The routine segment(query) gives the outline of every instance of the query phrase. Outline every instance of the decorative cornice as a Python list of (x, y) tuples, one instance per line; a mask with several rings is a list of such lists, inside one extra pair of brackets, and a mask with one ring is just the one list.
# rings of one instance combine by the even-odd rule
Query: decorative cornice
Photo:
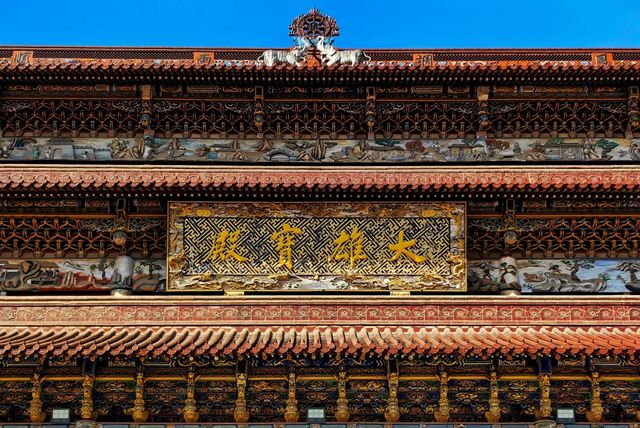
[(109, 190), (134, 189), (154, 191), (169, 188), (193, 188), (198, 186), (235, 187), (262, 187), (351, 189), (389, 188), (433, 190), (521, 190), (534, 189), (543, 191), (563, 189), (576, 190), (614, 190), (633, 189), (640, 185), (640, 167), (616, 165), (615, 169), (611, 167), (569, 166), (498, 166), (448, 167), (431, 166), (409, 167), (325, 167), (308, 166), (302, 167), (247, 167), (225, 166), (208, 167), (186, 166), (175, 167), (150, 165), (124, 166), (13, 165), (0, 167), (0, 189), (7, 191), (34, 188), (38, 190), (70, 190), (101, 189)]
[(134, 326), (279, 326), (298, 327), (321, 326), (384, 326), (391, 327), (414, 326), (433, 326), (437, 327), (458, 326), (636, 326), (640, 325), (640, 300), (630, 297), (610, 297), (586, 298), (574, 296), (532, 297), (521, 296), (517, 298), (503, 296), (481, 297), (458, 296), (442, 297), (418, 297), (368, 296), (355, 299), (351, 296), (337, 297), (316, 297), (302, 301), (297, 297), (282, 297), (264, 296), (244, 298), (216, 296), (195, 298), (184, 296), (170, 298), (164, 297), (104, 298), (67, 296), (63, 299), (47, 297), (6, 297), (0, 300), (0, 328), (19, 327), (67, 327), (92, 326), (99, 327)]

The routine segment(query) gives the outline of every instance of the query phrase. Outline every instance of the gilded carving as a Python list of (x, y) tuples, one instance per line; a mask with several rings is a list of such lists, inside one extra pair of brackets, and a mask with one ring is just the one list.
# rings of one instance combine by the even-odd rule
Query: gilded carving
[(84, 375), (82, 382), (82, 401), (80, 411), (81, 418), (84, 420), (94, 420), (96, 415), (95, 415), (93, 399), (93, 390), (95, 379), (93, 376), (88, 375)]
[(399, 376), (397, 372), (390, 371), (388, 374), (388, 383), (389, 395), (387, 405), (385, 409), (384, 416), (387, 423), (397, 423), (400, 419), (400, 411), (398, 398), (398, 394)]
[(401, 230), (398, 234), (397, 243), (388, 245), (389, 250), (394, 252), (394, 255), (388, 260), (393, 261), (398, 261), (404, 256), (412, 261), (417, 264), (426, 262), (426, 258), (422, 256), (415, 253), (409, 249), (416, 244), (416, 240), (412, 239), (407, 241), (404, 240), (404, 230)]
[(552, 416), (552, 404), (550, 396), (550, 378), (548, 374), (544, 374), (539, 376), (539, 383), (540, 397), (539, 408), (536, 412), (536, 419), (550, 419)]
[(434, 412), (434, 416), (435, 420), (439, 423), (445, 423), (449, 421), (450, 413), (450, 406), (448, 396), (448, 374), (443, 370), (439, 375), (439, 395), (438, 408)]
[(142, 423), (146, 422), (149, 416), (149, 413), (145, 406), (144, 393), (144, 378), (143, 373), (140, 369), (136, 375), (135, 395), (134, 406), (130, 410), (134, 422), (138, 423)]
[(187, 375), (187, 386), (185, 403), (184, 407), (182, 411), (184, 421), (187, 423), (194, 423), (198, 421), (200, 415), (197, 409), (195, 397), (195, 386), (196, 378), (195, 373), (192, 366)]
[(492, 423), (498, 423), (500, 419), (501, 415), (499, 393), (498, 378), (496, 370), (492, 370), (490, 376), (489, 408), (485, 415), (487, 422)]
[(207, 257), (209, 261), (216, 262), (218, 259), (222, 261), (232, 259), (238, 262), (242, 262), (249, 261), (249, 259), (237, 253), (236, 250), (238, 239), (240, 234), (240, 230), (236, 230), (232, 232), (227, 230), (223, 230), (213, 239), (211, 249)]
[(591, 372), (591, 391), (590, 408), (586, 413), (586, 417), (589, 422), (593, 423), (597, 423), (602, 421), (603, 414), (604, 410), (603, 405), (601, 398), (600, 375), (597, 371)]
[(294, 372), (290, 372), (288, 378), (288, 386), (287, 399), (284, 414), (284, 418), (286, 422), (290, 423), (297, 422), (299, 417), (298, 403), (296, 397), (296, 376)]
[(237, 397), (235, 402), (234, 413), (233, 411), (235, 423), (244, 423), (248, 422), (250, 415), (249, 411), (247, 407), (246, 396), (247, 378), (246, 374), (242, 373), (238, 373), (236, 376), (236, 381)]
[(284, 223), (280, 229), (273, 232), (271, 236), (271, 239), (276, 242), (276, 250), (278, 253), (278, 260), (276, 264), (277, 269), (283, 266), (290, 270), (293, 268), (293, 246), (295, 237), (302, 234), (302, 229), (297, 227), (293, 227), (288, 223)]
[(337, 422), (345, 423), (349, 421), (350, 415), (349, 407), (348, 403), (346, 386), (347, 378), (345, 370), (340, 370), (338, 377), (338, 398), (336, 404), (336, 408), (335, 417)]
[(243, 290), (333, 290), (342, 291), (419, 290), (464, 291), (466, 286), (466, 270), (464, 228), (464, 205), (456, 203), (375, 204), (361, 203), (214, 203), (171, 203), (169, 211), (170, 234), (168, 262), (168, 291)]
[(31, 380), (32, 385), (31, 394), (32, 398), (30, 403), (28, 412), (30, 417), (31, 422), (36, 423), (43, 423), (46, 417), (44, 410), (43, 412), (42, 391), (42, 378), (38, 373), (34, 373)]
[(349, 234), (346, 230), (341, 230), (340, 235), (333, 241), (334, 247), (333, 251), (327, 260), (330, 262), (337, 262), (343, 260), (348, 261), (350, 268), (354, 270), (356, 263), (360, 260), (366, 260), (368, 257), (363, 250), (363, 241), (365, 238), (364, 234), (359, 230), (358, 225), (354, 225)]

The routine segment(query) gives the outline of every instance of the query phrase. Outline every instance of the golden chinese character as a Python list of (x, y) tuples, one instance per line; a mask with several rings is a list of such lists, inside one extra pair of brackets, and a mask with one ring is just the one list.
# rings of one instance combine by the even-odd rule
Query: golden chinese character
[(353, 269), (357, 261), (367, 259), (367, 255), (363, 252), (363, 244), (364, 236), (356, 224), (353, 228), (350, 234), (343, 230), (338, 238), (334, 240), (335, 248), (333, 252), (329, 258), (329, 262), (333, 261), (348, 260), (351, 268)]
[(231, 234), (228, 230), (223, 230), (218, 234), (211, 247), (208, 257), (211, 261), (215, 261), (219, 259), (223, 261), (229, 258), (235, 259), (236, 261), (241, 262), (249, 261), (249, 259), (241, 255), (236, 252), (237, 242), (240, 234), (240, 230), (237, 230)]
[(407, 257), (416, 263), (422, 263), (426, 261), (425, 257), (418, 255), (408, 249), (416, 244), (415, 239), (408, 241), (404, 241), (404, 231), (400, 231), (398, 237), (398, 242), (395, 244), (391, 244), (388, 246), (390, 251), (396, 251), (392, 258), (389, 259), (389, 261), (395, 261), (399, 260), (402, 255)]
[(302, 234), (302, 229), (294, 227), (285, 222), (281, 230), (272, 234), (272, 240), (276, 241), (276, 249), (279, 253), (279, 260), (277, 267), (285, 266), (291, 270), (293, 266), (292, 263), (292, 249), (294, 236)]

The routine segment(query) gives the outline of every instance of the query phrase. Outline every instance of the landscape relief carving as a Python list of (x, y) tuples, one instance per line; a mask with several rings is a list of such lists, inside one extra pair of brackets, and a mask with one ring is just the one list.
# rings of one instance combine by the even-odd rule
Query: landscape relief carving
[(640, 292), (640, 259), (523, 259), (517, 260), (510, 257), (504, 257), (498, 260), (491, 260), (469, 261), (469, 291), (480, 292), (496, 292), (508, 290), (516, 290), (526, 294), (534, 293), (539, 294), (568, 293), (619, 293)]
[(109, 291), (118, 289), (129, 290), (137, 292), (156, 292), (164, 289), (165, 277), (165, 260), (153, 259), (145, 259), (135, 260), (127, 255), (111, 259), (24, 259), (0, 260), (0, 290), (7, 292), (86, 292)]
[(286, 162), (293, 163), (384, 163), (501, 162), (510, 161), (525, 162), (564, 161), (640, 161), (640, 140), (615, 138), (509, 138), (501, 139), (487, 138), (431, 139), (314, 139), (209, 139), (187, 138), (157, 138), (146, 136), (137, 138), (0, 138), (0, 161), (54, 161), (58, 160), (90, 162), (127, 161), (225, 162), (272, 163)]

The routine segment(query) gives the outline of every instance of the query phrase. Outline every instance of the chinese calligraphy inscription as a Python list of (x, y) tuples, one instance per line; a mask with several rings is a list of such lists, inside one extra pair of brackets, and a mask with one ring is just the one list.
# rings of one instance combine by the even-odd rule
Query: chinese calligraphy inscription
[(169, 280), (168, 291), (244, 290), (272, 291), (313, 290), (369, 291), (399, 290), (408, 291), (466, 291), (466, 266), (464, 237), (465, 205), (458, 203), (375, 204), (355, 203), (172, 203), (170, 207)]

